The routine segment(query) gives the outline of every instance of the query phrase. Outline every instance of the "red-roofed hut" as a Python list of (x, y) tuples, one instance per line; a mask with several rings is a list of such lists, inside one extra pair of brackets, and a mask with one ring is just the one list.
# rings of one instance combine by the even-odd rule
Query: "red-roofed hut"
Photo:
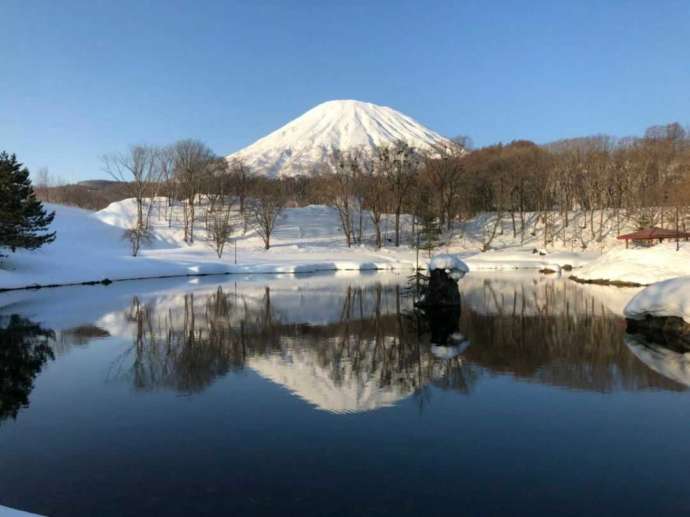
[(629, 242), (638, 243), (643, 245), (652, 246), (656, 241), (661, 242), (665, 240), (681, 240), (679, 239), (688, 240), (690, 237), (690, 233), (682, 231), (678, 231), (671, 229), (667, 229), (655, 227), (649, 227), (627, 234), (619, 235), (617, 239), (626, 241), (626, 248), (628, 248)]

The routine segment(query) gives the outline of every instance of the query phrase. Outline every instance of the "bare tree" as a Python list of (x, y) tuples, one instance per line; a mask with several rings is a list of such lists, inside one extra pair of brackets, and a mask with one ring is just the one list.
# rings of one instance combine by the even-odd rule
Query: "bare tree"
[(167, 146), (159, 150), (159, 158), (162, 188), (161, 189), (162, 195), (166, 197), (167, 201), (166, 208), (166, 216), (168, 227), (172, 227), (175, 201), (177, 192), (174, 172), (175, 160), (175, 152), (173, 146)]
[(229, 166), (230, 181), (231, 181), (234, 193), (238, 200), (239, 204), (239, 211), (243, 221), (243, 232), (246, 233), (247, 227), (247, 219), (245, 211), (245, 207), (247, 196), (253, 180), (254, 175), (250, 167), (240, 158), (235, 158), (230, 161)]
[(223, 253), (225, 244), (229, 241), (233, 231), (233, 227), (230, 223), (230, 208), (227, 206), (220, 206), (209, 212), (208, 236), (214, 247), (219, 258), (221, 258)]
[(333, 172), (330, 175), (328, 186), (328, 191), (330, 195), (330, 200), (335, 206), (338, 212), (341, 225), (346, 241), (347, 246), (351, 247), (355, 235), (354, 226), (354, 213), (356, 209), (357, 200), (356, 202), (357, 179), (359, 175), (359, 166), (355, 155), (334, 149), (331, 155), (331, 163)]
[(266, 251), (270, 248), (270, 240), (279, 217), (283, 210), (286, 202), (286, 198), (282, 187), (278, 182), (272, 181), (265, 181), (256, 189), (255, 198), (251, 204), (251, 221), (253, 226), (264, 242)]
[(420, 163), (420, 157), (416, 150), (403, 141), (399, 141), (392, 147), (379, 148), (377, 152), (377, 166), (388, 184), (392, 195), (393, 208), (395, 216), (395, 246), (400, 246), (400, 219), (404, 202), (415, 182)]
[(123, 232), (122, 239), (128, 241), (130, 245), (132, 256), (135, 257), (139, 254), (142, 244), (149, 244), (153, 239), (153, 235), (149, 228), (137, 226), (127, 229)]
[(132, 255), (137, 257), (142, 242), (149, 234), (149, 217), (154, 202), (161, 185), (161, 170), (159, 158), (159, 150), (153, 147), (140, 145), (135, 145), (130, 148), (129, 152), (112, 154), (103, 157), (106, 172), (115, 180), (122, 183), (128, 195), (135, 200), (137, 213), (136, 220), (131, 228), (126, 231), (125, 237), (132, 242)]
[(184, 205), (184, 238), (186, 242), (192, 243), (194, 239), (195, 208), (205, 176), (211, 171), (215, 163), (216, 158), (211, 150), (203, 143), (199, 141), (189, 139), (177, 142), (172, 147), (174, 158), (174, 174)]
[(365, 157), (360, 163), (360, 172), (358, 184), (358, 191), (361, 192), (362, 207), (367, 209), (375, 231), (375, 240), (377, 248), (381, 248), (383, 244), (381, 226), (382, 220), (390, 201), (390, 194), (386, 183), (382, 181), (380, 176), (376, 161)]
[(47, 167), (41, 167), (37, 172), (35, 181), (33, 182), (34, 186), (34, 191), (37, 197), (41, 200), (47, 202), (51, 202), (50, 195), (51, 186), (51, 181), (49, 171)]
[(463, 170), (462, 157), (461, 153), (449, 153), (440, 157), (426, 160), (424, 171), (428, 179), (436, 194), (432, 200), (436, 202), (437, 206), (439, 223), (442, 228), (445, 224), (450, 231), (455, 208), (456, 208), (461, 189), (464, 169)]

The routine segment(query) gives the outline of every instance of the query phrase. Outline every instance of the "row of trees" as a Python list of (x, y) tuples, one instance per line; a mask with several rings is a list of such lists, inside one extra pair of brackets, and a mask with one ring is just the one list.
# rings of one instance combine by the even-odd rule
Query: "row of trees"
[(391, 222), (393, 229), (391, 244), (398, 246), (406, 240), (419, 247), (431, 249), (443, 233), (480, 212), (489, 212), (482, 246), (488, 250), (505, 223), (512, 228), (513, 237), (522, 243), (539, 232), (545, 245), (578, 241), (581, 246), (604, 239), (604, 228), (613, 225), (619, 232), (624, 224), (685, 226), (690, 185), (690, 136), (678, 123), (650, 127), (642, 137), (618, 140), (604, 136), (564, 140), (543, 146), (522, 140), (467, 151), (462, 145), (428, 157), (403, 142), (376, 149), (374, 153), (333, 151), (316, 176), (276, 179), (263, 178), (240, 160), (229, 161), (215, 155), (204, 143), (186, 139), (167, 147), (134, 146), (126, 153), (105, 156), (104, 163), (122, 197), (136, 199), (136, 224), (127, 232), (135, 255), (149, 234), (149, 220), (155, 199), (167, 199), (167, 224), (174, 225), (174, 215), (181, 212), (185, 241), (194, 242), (196, 223), (202, 222), (220, 257), (232, 230), (254, 227), (268, 249), (273, 231), (283, 207), (290, 203), (298, 206), (319, 203), (336, 207), (346, 245), (363, 243), (370, 228), (374, 245), (384, 246), (384, 226)]
[(182, 140), (168, 147), (132, 146), (127, 152), (107, 155), (103, 159), (105, 169), (113, 179), (122, 185), (127, 197), (133, 199), (136, 207), (136, 214), (133, 226), (124, 233), (132, 247), (132, 254), (136, 257), (142, 244), (151, 238), (151, 213), (162, 199), (166, 199), (166, 218), (171, 227), (176, 212), (181, 211), (183, 218), (182, 225), (185, 241), (192, 244), (195, 239), (195, 229), (201, 216), (208, 237), (220, 258), (225, 246), (234, 230), (232, 212), (235, 208), (240, 214), (244, 232), (250, 223), (264, 240), (266, 249), (270, 248), (270, 240), (274, 227), (287, 199), (283, 185), (254, 177), (248, 167), (239, 160), (229, 161), (216, 155), (203, 143), (196, 140)]
[[(393, 228), (392, 245), (399, 246), (403, 240), (403, 214), (409, 214), (408, 238), (418, 247), (432, 249), (443, 231), (481, 211), (494, 213), (485, 232), (483, 247), (489, 249), (503, 222), (510, 221), (514, 238), (524, 243), (540, 226), (544, 247), (561, 238), (564, 245), (576, 237), (583, 248), (590, 241), (601, 241), (605, 226), (613, 218), (618, 232), (624, 223), (632, 221), (639, 226), (675, 223), (684, 226), (686, 201), (690, 190), (690, 137), (679, 124), (651, 127), (642, 138), (618, 140), (603, 136), (564, 140), (542, 147), (526, 140), (490, 146), (469, 152), (460, 146), (428, 157), (403, 142), (377, 149), (373, 155), (359, 150), (344, 152), (335, 149), (316, 177), (273, 180), (257, 177), (245, 163), (217, 158), (203, 143), (187, 140), (162, 150), (134, 146), (128, 154), (106, 159), (107, 169), (118, 181), (129, 181), (130, 195), (138, 201), (138, 227), (146, 228), (147, 209), (146, 199), (165, 194), (171, 208), (177, 201), (183, 204), (185, 240), (194, 241), (195, 206), (203, 201), (207, 207), (205, 218), (220, 255), (226, 237), (230, 210), (227, 200), (237, 203), (245, 228), (251, 223), (264, 240), (267, 249), (279, 213), (288, 201), (296, 204), (323, 203), (336, 207), (347, 246), (364, 242), (367, 228), (372, 228), (375, 246), (384, 246), (383, 223), (391, 220)], [(573, 228), (573, 210), (581, 213), (577, 228)], [(528, 213), (539, 215), (529, 221)]]
[[(321, 191), (328, 193), (326, 201), (338, 208), (348, 245), (361, 239), (361, 209), (368, 214), (375, 229), (377, 246), (381, 246), (380, 227), (383, 213), (394, 214), (395, 246), (400, 244), (400, 213), (411, 214), (414, 237), (437, 234), (480, 212), (490, 212), (494, 215), (484, 237), (484, 250), (489, 248), (503, 222), (510, 221), (514, 238), (524, 243), (527, 238), (536, 234), (535, 225), (539, 225), (545, 247), (561, 238), (564, 245), (575, 236), (584, 248), (590, 240), (602, 241), (605, 225), (613, 223), (619, 234), (624, 223), (633, 222), (636, 226), (673, 225), (684, 227), (690, 193), (690, 136), (678, 123), (649, 128), (643, 137), (618, 140), (603, 136), (565, 140), (542, 147), (526, 140), (485, 147), (471, 152), (460, 149), (431, 157), (422, 156), (403, 142), (389, 148), (381, 148), (372, 159), (357, 153), (344, 154), (335, 151), (329, 172), (314, 180)], [(574, 210), (580, 214), (578, 229), (573, 227)], [(538, 214), (530, 222), (527, 213)]]

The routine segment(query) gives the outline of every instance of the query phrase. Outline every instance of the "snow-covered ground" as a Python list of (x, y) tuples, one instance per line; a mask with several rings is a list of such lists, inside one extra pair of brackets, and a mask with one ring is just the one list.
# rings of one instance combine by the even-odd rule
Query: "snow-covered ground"
[(13, 509), (11, 508), (0, 505), (0, 517), (41, 517), (36, 514), (31, 513)]
[(259, 236), (251, 229), (243, 236), (241, 230), (237, 232), (237, 264), (234, 263), (234, 245), (227, 244), (224, 256), (219, 260), (199, 224), (194, 245), (185, 244), (179, 224), (169, 229), (164, 220), (154, 216), (154, 241), (145, 247), (138, 257), (132, 257), (128, 243), (122, 240), (123, 229), (129, 227), (134, 217), (134, 203), (123, 200), (95, 213), (71, 207), (48, 205), (48, 209), (57, 211), (53, 227), (57, 232), (57, 241), (36, 251), (19, 251), (3, 259), (0, 269), (0, 289), (39, 285), (65, 284), (92, 281), (164, 276), (233, 273), (304, 273), (329, 270), (413, 269), (415, 259), (414, 252), (409, 248), (376, 250), (366, 246), (347, 248), (339, 232), (336, 212), (328, 207), (315, 206), (285, 210), (272, 239), (271, 249), (266, 251)]
[[(397, 248), (392, 245), (393, 229), (392, 218), (383, 220), (385, 246), (378, 251), (373, 244), (373, 229), (367, 215), (363, 216), (364, 244), (347, 248), (335, 208), (318, 205), (286, 209), (281, 216), (271, 240), (271, 249), (265, 250), (261, 239), (251, 227), (244, 234), (240, 221), (236, 221), (233, 238), (220, 260), (205, 234), (202, 209), (195, 230), (195, 242), (191, 245), (184, 242), (181, 209), (175, 209), (169, 225), (164, 200), (160, 200), (152, 212), (153, 242), (145, 245), (138, 257), (131, 257), (128, 243), (122, 239), (123, 230), (131, 227), (135, 217), (135, 206), (132, 200), (124, 200), (97, 212), (56, 205), (47, 206), (57, 214), (52, 228), (57, 231), (57, 241), (36, 251), (19, 251), (0, 261), (0, 289), (137, 278), (207, 274), (308, 273), (322, 271), (412, 270), (417, 263), (416, 251), (408, 243)], [(490, 251), (479, 252), (489, 229), (494, 227), (492, 214), (481, 214), (452, 230), (434, 254), (453, 255), (464, 263), (470, 271), (525, 269), (558, 271), (572, 267), (577, 278), (589, 280), (608, 280), (642, 284), (690, 273), (690, 245), (684, 245), (679, 253), (675, 251), (675, 244), (662, 245), (649, 249), (622, 249), (616, 238), (614, 219), (606, 216), (601, 236), (580, 222), (581, 214), (572, 213), (568, 228), (561, 227), (559, 218), (554, 214), (550, 223), (554, 238), (546, 250), (542, 249), (543, 229), (538, 214), (526, 214), (527, 230), (524, 239), (514, 232), (510, 217), (504, 217)], [(409, 243), (411, 222), (409, 216), (403, 216), (403, 242)], [(430, 256), (420, 251), (419, 266), (426, 267)], [(235, 242), (237, 249), (237, 261), (235, 265)], [(575, 234), (579, 244), (574, 246)]]
[[(171, 226), (167, 223), (163, 202), (154, 210), (151, 218), (154, 236), (153, 242), (145, 246), (138, 257), (131, 257), (128, 243), (122, 239), (123, 230), (132, 226), (135, 216), (135, 205), (131, 199), (112, 204), (98, 213), (70, 207), (48, 204), (48, 209), (57, 211), (53, 227), (57, 232), (57, 241), (36, 251), (20, 251), (5, 258), (0, 267), (0, 289), (75, 283), (94, 281), (166, 276), (233, 273), (306, 273), (331, 270), (412, 270), (416, 264), (416, 251), (407, 245), (396, 248), (390, 245), (378, 250), (372, 245), (372, 227), (365, 221), (366, 244), (346, 247), (335, 208), (320, 205), (285, 209), (271, 239), (271, 248), (264, 251), (262, 239), (251, 228), (244, 234), (240, 222), (233, 237), (237, 244), (237, 265), (235, 259), (234, 242), (227, 245), (223, 257), (219, 259), (207, 238), (200, 220), (195, 229), (196, 241), (191, 245), (184, 242), (180, 210), (173, 214)], [(456, 241), (438, 251), (458, 253), (471, 270), (527, 268), (538, 269), (566, 264), (578, 265), (584, 260), (583, 255), (571, 252), (558, 252), (543, 256), (527, 248), (481, 253)], [(429, 258), (421, 252), (420, 265), (424, 267)], [(386, 235), (391, 236), (393, 227), (389, 223)]]
[(690, 274), (690, 244), (683, 242), (677, 252), (675, 242), (661, 244), (648, 248), (615, 249), (594, 260), (575, 273), (578, 279), (595, 282), (604, 282), (646, 285), (676, 277)]

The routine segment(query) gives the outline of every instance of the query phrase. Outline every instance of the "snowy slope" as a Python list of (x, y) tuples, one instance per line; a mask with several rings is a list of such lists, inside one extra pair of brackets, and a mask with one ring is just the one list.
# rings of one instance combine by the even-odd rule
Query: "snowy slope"
[(576, 273), (578, 279), (588, 281), (614, 282), (643, 285), (647, 285), (685, 275), (690, 275), (690, 245), (683, 242), (677, 252), (675, 243), (664, 243), (649, 248), (613, 249), (588, 264)]
[(152, 243), (146, 244), (139, 257), (132, 257), (127, 243), (122, 238), (123, 228), (130, 228), (135, 218), (134, 200), (129, 199), (112, 204), (100, 212), (91, 212), (75, 208), (46, 204), (47, 209), (57, 212), (51, 228), (57, 232), (56, 241), (35, 251), (20, 250), (0, 260), (0, 289), (94, 281), (180, 275), (235, 273), (309, 273), (318, 271), (400, 269), (410, 270), (415, 264), (414, 252), (407, 247), (379, 250), (369, 247), (347, 247), (339, 229), (336, 209), (320, 206), (285, 209), (275, 230), (270, 250), (264, 250), (262, 241), (253, 229), (242, 235), (241, 224), (236, 224), (237, 264), (231, 246), (226, 246), (226, 252), (220, 260), (206, 237), (201, 216), (196, 227), (197, 238), (192, 246), (183, 241), (183, 230), (177, 216), (171, 229), (159, 210), (154, 210), (151, 221), (154, 238)]
[[(92, 281), (164, 276), (228, 273), (243, 274), (270, 273), (301, 273), (321, 271), (410, 270), (417, 264), (415, 250), (411, 246), (411, 218), (402, 216), (403, 244), (398, 248), (392, 246), (393, 216), (388, 214), (383, 219), (384, 247), (378, 250), (374, 245), (374, 231), (369, 215), (363, 214), (363, 244), (347, 248), (336, 208), (320, 205), (288, 208), (280, 216), (268, 251), (263, 249), (263, 242), (251, 226), (244, 234), (238, 212), (233, 215), (235, 233), (222, 258), (217, 257), (204, 229), (204, 203), (199, 207), (194, 244), (184, 243), (182, 208), (175, 207), (169, 224), (167, 201), (158, 199), (151, 214), (153, 242), (145, 244), (139, 257), (131, 257), (128, 245), (122, 238), (123, 229), (132, 227), (137, 215), (133, 199), (116, 202), (97, 213), (58, 205), (47, 205), (48, 210), (56, 210), (56, 217), (50, 229), (57, 230), (57, 241), (35, 251), (20, 250), (0, 260), (0, 289)], [(525, 241), (514, 235), (508, 217), (493, 243), (494, 249), (484, 253), (479, 252), (484, 237), (493, 225), (492, 218), (481, 214), (455, 228), (435, 254), (455, 254), (471, 271), (517, 269), (551, 269), (558, 272), (566, 264), (578, 269), (575, 274), (580, 278), (615, 279), (623, 272), (627, 280), (642, 284), (681, 275), (690, 275), (690, 248), (685, 243), (678, 253), (664, 245), (647, 250), (621, 250), (615, 234), (607, 231), (603, 242), (595, 243), (590, 239), (587, 251), (579, 251), (570, 238), (557, 238), (544, 255), (532, 252), (543, 242), (538, 225), (529, 225)], [(419, 255), (420, 266), (424, 267), (430, 257), (424, 252)], [(577, 216), (573, 215), (571, 227), (579, 228)], [(237, 246), (237, 263), (233, 262), (235, 242)], [(528, 214), (528, 221), (538, 221), (534, 214)], [(591, 238), (589, 231), (577, 241)], [(618, 248), (602, 256), (601, 250)], [(596, 268), (585, 268), (591, 262)]]
[(313, 173), (326, 162), (333, 149), (344, 151), (359, 149), (371, 153), (374, 147), (393, 144), (399, 139), (424, 152), (433, 152), (455, 146), (452, 142), (405, 115), (391, 108), (353, 100), (335, 100), (323, 103), (313, 108), (294, 120), (251, 145), (229, 156), (228, 159), (241, 158), (258, 173), (270, 176), (283, 176), (308, 175)]

